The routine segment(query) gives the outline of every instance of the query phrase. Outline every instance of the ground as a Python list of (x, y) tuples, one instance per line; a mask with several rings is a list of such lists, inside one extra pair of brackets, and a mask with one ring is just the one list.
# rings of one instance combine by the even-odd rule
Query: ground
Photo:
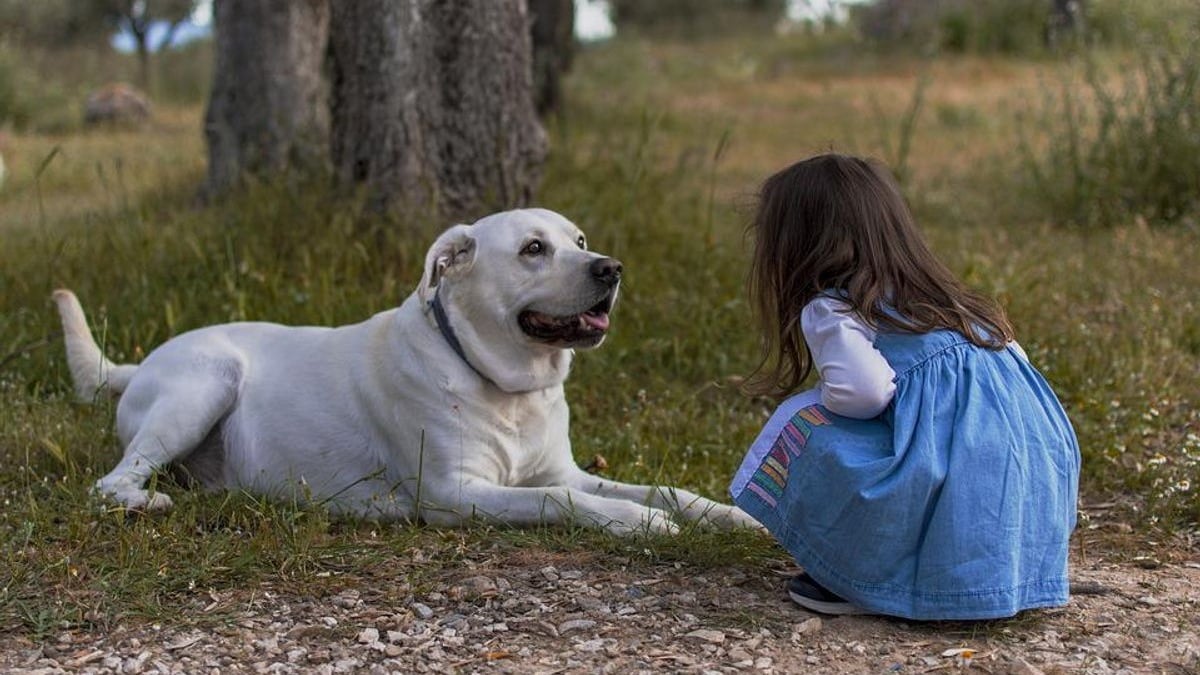
[[(920, 673), (967, 670), (990, 673), (1200, 673), (1200, 562), (1186, 554), (1166, 564), (1149, 556), (1122, 562), (1080, 550), (1073, 554), (1073, 598), (1066, 608), (1028, 612), (1010, 620), (990, 622), (914, 623), (879, 617), (823, 617), (795, 608), (781, 591), (789, 569), (695, 568), (680, 562), (652, 563), (581, 551), (554, 552), (498, 543), (486, 550), (462, 552), (454, 564), (443, 567), (437, 551), (412, 550), (400, 553), (375, 569), (335, 575), (321, 597), (268, 585), (220, 592), (197, 588), (183, 615), (193, 617), (181, 625), (133, 623), (102, 632), (66, 631), (38, 643), (25, 636), (0, 637), (0, 669), (14, 673), (370, 672), (623, 673), (652, 672), (717, 673)], [(438, 570), (416, 586), (389, 581), (389, 568), (399, 572), (415, 567)]]

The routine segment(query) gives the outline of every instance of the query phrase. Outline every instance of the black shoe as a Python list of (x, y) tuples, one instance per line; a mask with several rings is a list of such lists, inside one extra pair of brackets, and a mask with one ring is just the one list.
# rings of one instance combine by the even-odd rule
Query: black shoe
[(792, 578), (788, 583), (787, 591), (790, 597), (795, 603), (806, 609), (827, 615), (857, 615), (871, 613), (853, 605), (817, 583), (809, 574), (805, 572)]

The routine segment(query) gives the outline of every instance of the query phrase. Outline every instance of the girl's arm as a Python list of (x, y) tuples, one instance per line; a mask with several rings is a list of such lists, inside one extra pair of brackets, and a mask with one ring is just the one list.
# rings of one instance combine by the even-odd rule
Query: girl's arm
[(801, 315), (801, 327), (821, 381), (822, 404), (835, 414), (853, 418), (866, 419), (880, 415), (891, 401), (895, 390), (894, 379), (895, 373), (879, 351), (874, 348), (875, 331), (860, 320), (843, 301), (827, 297), (821, 297), (807, 304)]

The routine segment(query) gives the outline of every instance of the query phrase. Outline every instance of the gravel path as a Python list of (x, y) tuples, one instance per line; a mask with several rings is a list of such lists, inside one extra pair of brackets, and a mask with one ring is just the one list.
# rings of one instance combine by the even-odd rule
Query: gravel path
[(924, 673), (965, 669), (987, 673), (1200, 673), (1200, 564), (1194, 560), (1149, 568), (1092, 561), (1074, 565), (1077, 592), (1068, 608), (1035, 612), (1002, 622), (924, 624), (869, 617), (822, 618), (798, 609), (783, 598), (783, 573), (689, 569), (685, 564), (624, 564), (591, 554), (517, 550), (461, 558), (413, 588), (378, 575), (335, 578), (320, 599), (269, 588), (197, 592), (185, 615), (197, 617), (192, 625), (119, 625), (106, 634), (69, 631), (36, 643), (24, 636), (0, 637), (0, 672), (43, 673), (351, 673), (627, 673), (650, 672), (719, 673)]

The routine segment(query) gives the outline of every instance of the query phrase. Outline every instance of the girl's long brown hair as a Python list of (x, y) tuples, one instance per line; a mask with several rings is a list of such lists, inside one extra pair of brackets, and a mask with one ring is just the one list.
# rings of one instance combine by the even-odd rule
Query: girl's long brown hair
[(977, 345), (998, 350), (1014, 337), (1013, 329), (999, 304), (965, 287), (930, 251), (917, 229), (909, 209), (889, 171), (878, 162), (839, 154), (826, 154), (803, 160), (767, 178), (760, 191), (757, 212), (748, 229), (755, 242), (748, 282), (749, 295), (762, 327), (762, 359), (746, 386), (755, 394), (782, 395), (796, 391), (813, 369), (812, 359), (800, 327), (800, 314), (805, 305), (824, 292), (837, 292), (871, 328), (921, 333), (941, 329), (955, 330)]

